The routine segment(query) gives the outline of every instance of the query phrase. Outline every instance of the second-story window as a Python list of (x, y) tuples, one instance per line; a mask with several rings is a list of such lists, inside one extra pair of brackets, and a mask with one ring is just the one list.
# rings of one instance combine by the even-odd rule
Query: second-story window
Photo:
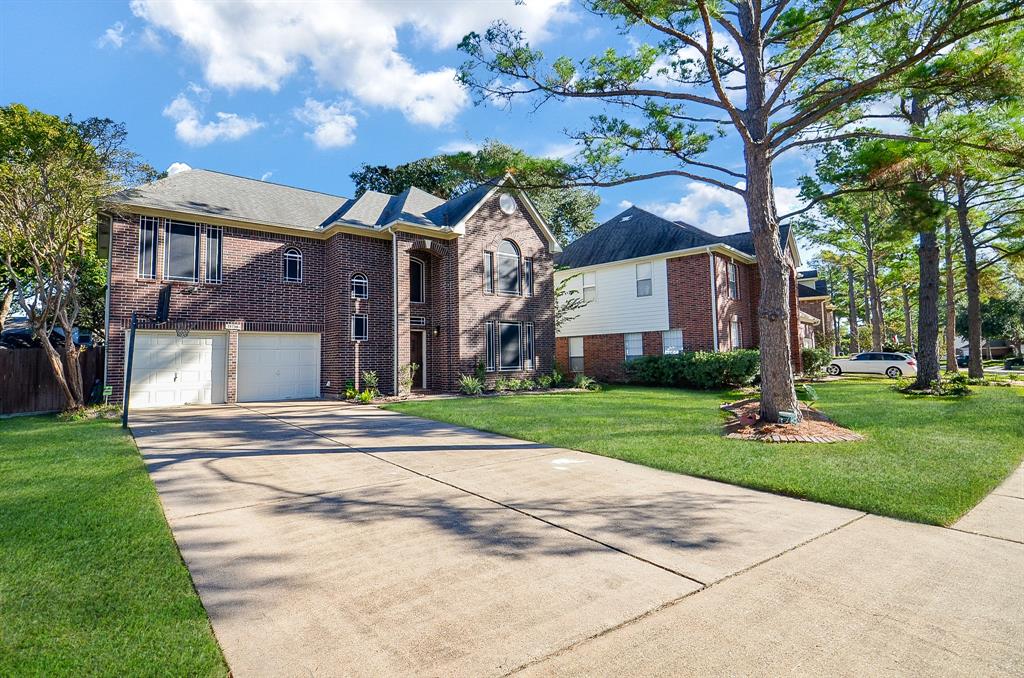
[(653, 292), (652, 283), (652, 264), (649, 262), (636, 264), (636, 297), (645, 297), (652, 296)]
[(425, 265), (423, 261), (415, 258), (410, 258), (409, 276), (410, 280), (410, 301), (413, 303), (426, 303), (426, 294)]
[(221, 227), (206, 226), (206, 261), (205, 282), (214, 284), (222, 282), (222, 262), (223, 240), (223, 231)]
[(285, 282), (302, 282), (302, 270), (303, 258), (301, 252), (296, 248), (292, 247), (285, 250), (283, 256), (283, 278)]
[(193, 223), (188, 223), (169, 221), (166, 229), (164, 267), (164, 277), (171, 280), (189, 281), (193, 282), (198, 281), (199, 269), (199, 227)]
[(140, 222), (139, 259), (138, 275), (142, 278), (155, 278), (156, 274), (158, 231), (159, 220), (155, 217), (141, 216)]
[(497, 271), (498, 291), (503, 294), (520, 296), (522, 293), (521, 268), (520, 252), (518, 248), (511, 240), (503, 240), (497, 251)]
[(738, 267), (735, 262), (730, 261), (727, 267), (728, 289), (730, 299), (739, 299), (738, 288)]
[(596, 272), (588, 272), (582, 274), (582, 289), (584, 302), (591, 302), (596, 300), (597, 296), (597, 287)]
[(483, 259), (483, 289), (486, 294), (494, 294), (494, 253), (489, 251), (485, 251)]
[(366, 276), (362, 274), (354, 274), (351, 279), (351, 299), (368, 299), (368, 280)]
[(524, 287), (525, 295), (531, 297), (534, 295), (533, 258), (526, 258), (524, 261)]

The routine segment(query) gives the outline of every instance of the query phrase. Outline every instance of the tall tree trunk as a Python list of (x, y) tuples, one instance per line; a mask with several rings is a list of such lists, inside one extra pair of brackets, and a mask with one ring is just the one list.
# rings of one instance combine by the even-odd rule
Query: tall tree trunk
[(977, 252), (969, 221), (969, 204), (963, 177), (959, 175), (956, 179), (957, 196), (956, 211), (961, 242), (964, 253), (968, 326), (968, 375), (972, 378), (983, 378), (984, 374), (983, 370), (980, 291)]
[(869, 312), (872, 334), (872, 351), (881, 351), (883, 343), (883, 324), (881, 303), (877, 279), (877, 272), (873, 238), (870, 220), (866, 210), (862, 215), (865, 238), (866, 259), (867, 267), (865, 275), (865, 280), (868, 292), (869, 306)]
[(41, 344), (47, 359), (50, 364), (52, 372), (64, 396), (69, 409), (74, 409), (75, 397), (70, 388), (65, 375), (64, 366), (60, 355), (53, 346), (48, 337), (42, 337)]
[(858, 333), (857, 308), (855, 289), (855, 277), (852, 267), (847, 266), (847, 278), (849, 313), (850, 339), (850, 350), (851, 354), (856, 354), (860, 352)]
[(779, 229), (775, 216), (770, 164), (762, 149), (748, 150), (746, 199), (749, 221), (757, 255), (761, 289), (758, 310), (760, 338), (761, 399), (760, 416), (765, 421), (777, 422), (781, 411), (800, 413), (795, 392), (791, 355), (789, 282), (790, 268), (785, 257), (785, 252), (779, 241)]
[(771, 112), (765, 93), (769, 79), (765, 71), (763, 38), (760, 21), (755, 17), (751, 3), (741, 3), (737, 7), (738, 28), (745, 39), (737, 42), (742, 55), (745, 84), (745, 106), (742, 115), (750, 138), (744, 143), (744, 159), (746, 172), (745, 203), (759, 270), (761, 286), (758, 313), (760, 337), (761, 398), (760, 415), (763, 420), (776, 422), (781, 411), (791, 412), (800, 417), (799, 404), (795, 393), (791, 338), (791, 322), (798, 321), (791, 317), (790, 294), (790, 267), (786, 259), (784, 245), (779, 242), (779, 227), (774, 194), (771, 151), (767, 142)]
[(945, 343), (946, 372), (958, 372), (955, 350), (956, 337), (955, 322), (956, 316), (953, 262), (953, 238), (951, 221), (947, 213), (944, 220), (944, 239), (945, 291), (945, 331), (944, 335)]
[(920, 281), (918, 311), (918, 373), (913, 387), (920, 389), (928, 388), (932, 382), (940, 379), (940, 373), (937, 347), (939, 319), (938, 308), (939, 264), (939, 251), (936, 228), (932, 228), (921, 232), (919, 239), (918, 255), (919, 259), (919, 277)]
[(6, 320), (10, 312), (14, 300), (15, 288), (13, 281), (7, 283), (7, 285), (3, 292), (3, 295), (0, 299), (0, 333), (4, 329)]
[(915, 346), (913, 326), (912, 308), (910, 300), (910, 292), (908, 286), (904, 281), (901, 285), (902, 300), (904, 319), (904, 342), (913, 349)]

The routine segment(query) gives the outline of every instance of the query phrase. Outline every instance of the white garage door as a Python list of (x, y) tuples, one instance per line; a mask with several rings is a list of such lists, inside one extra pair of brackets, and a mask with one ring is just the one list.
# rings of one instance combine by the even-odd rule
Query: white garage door
[(313, 333), (241, 333), (239, 337), (237, 377), (239, 402), (311, 398), (319, 398), (320, 368), (320, 335)]
[(130, 402), (131, 407), (153, 407), (203, 403), (221, 403), (225, 401), (225, 358), (226, 338), (224, 334), (193, 332), (187, 337), (179, 337), (170, 332), (138, 331), (136, 335)]

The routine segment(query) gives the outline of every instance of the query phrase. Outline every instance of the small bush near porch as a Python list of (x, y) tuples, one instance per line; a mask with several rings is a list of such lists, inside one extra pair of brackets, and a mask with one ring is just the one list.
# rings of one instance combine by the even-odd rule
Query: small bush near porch
[(0, 676), (161, 675), (194, 676), (227, 675), (227, 670), (205, 613), (170, 533), (153, 486), (130, 436), (113, 420), (91, 420), (63, 423), (50, 415), (0, 420)]
[(818, 407), (839, 424), (867, 436), (863, 442), (820, 444), (773, 444), (723, 438), (721, 402), (733, 399), (728, 393), (637, 387), (614, 387), (598, 392), (408, 402), (391, 406), (394, 410), (556, 446), (596, 453), (658, 468), (925, 523), (949, 525), (971, 508), (1018, 466), (1024, 456), (1024, 390), (1002, 387), (978, 387), (975, 394), (964, 399), (907, 397), (893, 391), (885, 380), (844, 380), (817, 385)]

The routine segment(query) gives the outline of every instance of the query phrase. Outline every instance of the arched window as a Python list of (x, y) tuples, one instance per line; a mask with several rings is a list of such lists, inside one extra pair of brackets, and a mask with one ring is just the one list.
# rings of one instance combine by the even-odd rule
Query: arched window
[(362, 274), (354, 274), (351, 279), (351, 299), (368, 299), (368, 280), (366, 276)]
[(302, 254), (297, 248), (291, 247), (285, 250), (283, 256), (283, 277), (285, 282), (302, 282)]
[(521, 262), (519, 248), (510, 240), (503, 240), (497, 250), (497, 285), (499, 293), (511, 295), (521, 295), (522, 291), (521, 278)]

